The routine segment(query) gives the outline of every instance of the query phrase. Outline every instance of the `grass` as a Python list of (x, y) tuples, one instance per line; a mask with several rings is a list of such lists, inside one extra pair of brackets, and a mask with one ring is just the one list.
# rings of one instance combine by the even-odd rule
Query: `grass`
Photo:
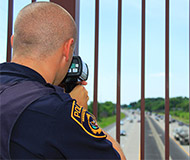
[(172, 115), (172, 119), (173, 118), (182, 122), (186, 124), (189, 124), (189, 119), (184, 118)]
[(189, 124), (189, 112), (179, 111), (170, 111), (170, 113), (174, 119), (180, 120), (181, 121), (187, 124)]
[[(101, 128), (104, 128), (115, 122), (116, 122), (116, 115), (108, 117), (104, 118), (101, 118), (100, 122), (99, 120), (98, 123)], [(125, 118), (125, 114), (121, 112), (121, 118), (119, 119), (121, 119)]]
[[(187, 112), (174, 111), (170, 111), (170, 113), (173, 119), (175, 119), (182, 122), (186, 124), (189, 124), (189, 113)], [(164, 113), (159, 113), (160, 115), (164, 115)]]

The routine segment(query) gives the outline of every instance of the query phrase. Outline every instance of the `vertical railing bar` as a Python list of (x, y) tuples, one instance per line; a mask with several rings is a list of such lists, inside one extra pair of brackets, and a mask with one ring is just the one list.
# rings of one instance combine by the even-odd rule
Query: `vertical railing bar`
[[(189, 1), (189, 136), (190, 134), (190, 0)], [(190, 141), (190, 135), (189, 137), (189, 143)], [(189, 148), (189, 154), (190, 152), (190, 146)]]
[(75, 17), (75, 22), (77, 26), (77, 32), (78, 30), (77, 36), (77, 40), (75, 50), (75, 55), (79, 55), (79, 32), (80, 18), (80, 0), (75, 0), (75, 15), (74, 19)]
[(98, 92), (98, 57), (99, 41), (99, 0), (96, 0), (95, 18), (95, 50), (94, 65), (94, 92), (93, 107), (93, 113), (96, 118), (97, 118), (98, 114), (98, 104), (97, 100)]
[(169, 150), (169, 0), (166, 0), (166, 17), (165, 21), (166, 20), (165, 24), (166, 29), (165, 34), (165, 159), (168, 160), (169, 160), (169, 153), (170, 155)]
[(8, 26), (7, 41), (7, 54), (6, 61), (9, 62), (11, 61), (11, 41), (12, 29), (13, 25), (12, 27), (13, 21), (13, 0), (9, 0), (8, 7)]
[(145, 125), (145, 0), (142, 0), (142, 29), (141, 50), (141, 159), (144, 160), (144, 153), (145, 149), (144, 151), (145, 143), (145, 129), (144, 131)]
[(117, 116), (116, 114), (116, 140), (117, 140), (119, 144), (120, 142), (120, 87), (121, 89), (120, 85), (121, 69), (121, 25), (122, 9), (122, 0), (118, 0), (118, 33), (117, 37), (118, 35), (117, 44), (117, 97), (116, 112)]

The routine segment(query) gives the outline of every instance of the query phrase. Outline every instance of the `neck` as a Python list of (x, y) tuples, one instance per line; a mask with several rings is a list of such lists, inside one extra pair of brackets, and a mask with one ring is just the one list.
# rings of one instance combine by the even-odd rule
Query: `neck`
[(56, 66), (55, 62), (53, 65), (53, 60), (51, 57), (51, 61), (48, 59), (50, 58), (48, 58), (41, 60), (36, 59), (32, 58), (28, 58), (19, 56), (19, 57), (14, 56), (11, 62), (13, 62), (30, 68), (34, 70), (40, 74), (46, 81), (48, 83), (53, 84), (55, 75), (56, 75)]

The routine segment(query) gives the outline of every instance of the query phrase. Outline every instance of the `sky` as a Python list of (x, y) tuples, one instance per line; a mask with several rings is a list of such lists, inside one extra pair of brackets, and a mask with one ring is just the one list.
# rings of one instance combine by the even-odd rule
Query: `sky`
[[(141, 96), (141, 0), (122, 0), (122, 34), (121, 57), (121, 104), (127, 104), (139, 100)], [(161, 97), (165, 97), (165, 0), (146, 0), (146, 17), (145, 50), (145, 98)], [(118, 0), (100, 0), (99, 25), (99, 47), (98, 80), (98, 101), (100, 102), (111, 101), (116, 103), (117, 69), (117, 18)], [(170, 0), (170, 66), (170, 84), (169, 93), (170, 97), (184, 96), (189, 97), (189, 0)], [(90, 97), (89, 102), (93, 100), (94, 71), (95, 19), (95, 0), (80, 0), (80, 14), (79, 37), (79, 54), (83, 60), (83, 61), (87, 63), (89, 68), (89, 76), (87, 88)], [(7, 24), (8, 0), (0, 1), (0, 63), (6, 62)], [(14, 16), (13, 21), (15, 21), (17, 14), (23, 7), (31, 2), (31, 0), (14, 0)]]

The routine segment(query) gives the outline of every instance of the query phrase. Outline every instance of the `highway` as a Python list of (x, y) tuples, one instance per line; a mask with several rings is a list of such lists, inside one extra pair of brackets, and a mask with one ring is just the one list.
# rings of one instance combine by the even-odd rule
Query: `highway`
[[(165, 140), (164, 142), (165, 135), (164, 131), (155, 121), (152, 117), (146, 116), (145, 121), (145, 159), (164, 159), (164, 156), (165, 152), (164, 148)], [(179, 145), (174, 142), (176, 141), (171, 138), (170, 139), (170, 159), (175, 160), (188, 160), (189, 158), (187, 154), (182, 149)], [(155, 154), (152, 154), (153, 153)]]
[[(145, 160), (160, 160), (165, 159), (165, 150), (164, 143), (165, 145), (164, 138), (165, 138), (164, 131), (164, 120), (155, 120), (155, 116), (146, 115), (145, 118)], [(126, 136), (121, 136), (120, 144), (123, 150), (125, 155), (128, 160), (136, 160), (140, 159), (140, 149), (141, 151), (140, 144), (140, 121), (139, 123), (140, 118), (139, 113), (136, 113), (132, 114), (132, 112), (128, 111), (124, 110), (126, 111), (122, 111), (128, 116), (123, 120), (123, 125), (121, 125), (121, 130), (125, 130), (126, 132)], [(190, 160), (189, 153), (189, 145), (180, 145), (178, 141), (176, 141), (173, 137), (173, 130), (177, 127), (178, 127), (177, 123), (174, 123), (170, 124), (170, 160)], [(116, 136), (116, 128), (115, 124), (114, 124), (104, 129), (106, 130), (109, 134), (115, 138)], [(183, 126), (186, 127), (187, 129), (187, 126)]]

